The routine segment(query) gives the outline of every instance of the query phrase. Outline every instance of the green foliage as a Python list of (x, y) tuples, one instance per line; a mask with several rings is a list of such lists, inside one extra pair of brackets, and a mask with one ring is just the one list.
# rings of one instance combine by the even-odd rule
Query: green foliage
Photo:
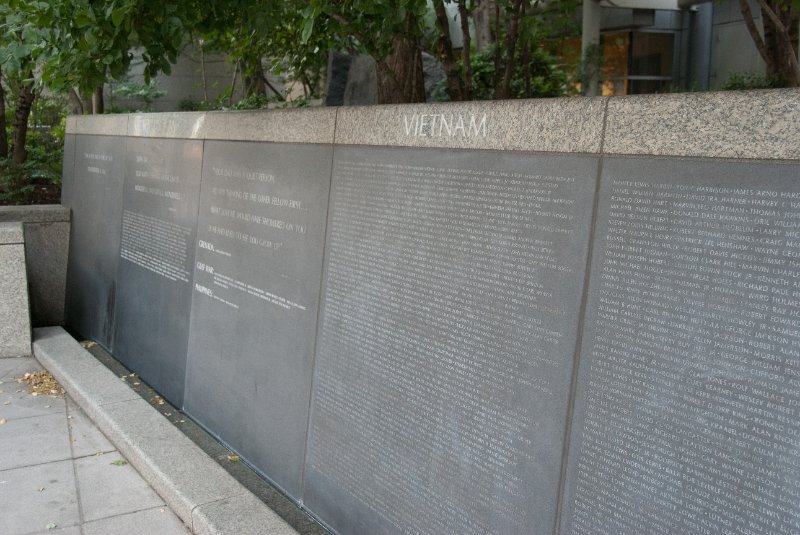
[[(176, 1), (134, 0), (54, 0), (49, 2), (24, 2), (31, 6), (28, 16), (31, 23), (44, 30), (44, 36), (38, 46), (42, 57), (42, 78), (52, 89), (65, 90), (76, 86), (87, 93), (101, 86), (108, 78), (121, 78), (127, 74), (133, 58), (132, 49), (141, 48), (146, 82), (160, 72), (169, 72), (184, 42), (186, 26), (182, 5)], [(17, 0), (9, 0), (13, 3), (24, 3)]]
[(112, 97), (121, 97), (127, 99), (141, 102), (144, 105), (134, 111), (150, 111), (153, 101), (167, 94), (165, 90), (159, 89), (157, 84), (154, 80), (144, 83), (135, 82), (129, 79), (126, 79), (112, 83), (111, 88)]
[(60, 184), (60, 162), (56, 170), (51, 162), (39, 160), (35, 158), (28, 158), (23, 164), (16, 164), (10, 159), (0, 159), (0, 204), (28, 204), (37, 188), (51, 184), (56, 185)]
[[(25, 204), (35, 199), (36, 188), (55, 186), (60, 186), (61, 182), (64, 137), (65, 133), (64, 102), (63, 98), (52, 96), (36, 98), (31, 112), (27, 146), (28, 156), (23, 164), (15, 164), (10, 159), (0, 159), (0, 204)], [(15, 111), (13, 105), (6, 108), (7, 125)], [(15, 92), (17, 84), (12, 83), (10, 89)]]
[[(384, 58), (392, 51), (392, 40), (397, 35), (422, 38), (425, 30), (425, 21), (428, 8), (426, 0), (310, 0), (307, 7), (302, 11), (303, 23), (301, 38), (303, 42), (309, 42), (323, 34), (329, 34), (329, 40), (339, 48), (355, 53), (367, 53), (377, 60)], [(409, 27), (409, 21), (414, 23)]]
[(255, 94), (246, 97), (242, 99), (233, 106), (233, 109), (238, 110), (243, 110), (264, 109), (268, 108), (271, 102), (275, 102), (276, 98), (270, 98), (263, 95)]
[(781, 87), (780, 83), (777, 79), (751, 73), (742, 72), (732, 74), (720, 87), (721, 90), (741, 90), (764, 89)]
[[(526, 83), (526, 71), (520, 68), (515, 70), (511, 83), (511, 98), (534, 98), (555, 97), (567, 95), (570, 91), (570, 87), (568, 74), (558, 58), (545, 48), (537, 46), (530, 49), (529, 54), (529, 77), (530, 89)], [(495, 73), (494, 56), (494, 45), (481, 52), (474, 52), (471, 56), (471, 63), (473, 75), (473, 99), (478, 100), (492, 100), (494, 96)], [(447, 90), (447, 81), (443, 79), (435, 88), (433, 94), (433, 100), (440, 101), (450, 100)], [(459, 70), (463, 68), (462, 60), (457, 61)]]

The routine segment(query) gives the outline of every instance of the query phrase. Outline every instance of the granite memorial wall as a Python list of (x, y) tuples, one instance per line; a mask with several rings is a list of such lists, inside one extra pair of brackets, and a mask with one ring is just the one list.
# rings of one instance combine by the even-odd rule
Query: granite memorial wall
[(72, 331), (101, 343), (335, 533), (558, 533), (800, 533), (800, 255), (800, 94), (796, 91), (766, 92), (324, 109), (255, 113), (161, 114), (69, 119), (63, 203), (73, 210), (66, 321)]

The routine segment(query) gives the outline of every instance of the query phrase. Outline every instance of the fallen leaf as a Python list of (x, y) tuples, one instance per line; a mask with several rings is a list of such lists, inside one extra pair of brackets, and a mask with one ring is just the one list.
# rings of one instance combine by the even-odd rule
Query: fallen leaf
[(127, 461), (123, 460), (119, 459), (121, 460), (114, 461), (109, 464), (113, 465), (118, 466), (123, 466), (128, 464)]
[(65, 393), (64, 389), (50, 373), (45, 369), (40, 371), (31, 373), (27, 373), (17, 382), (23, 382), (27, 384), (32, 396), (45, 395), (60, 395)]
[(138, 386), (141, 384), (138, 382), (134, 382), (133, 384), (134, 386)]
[(56, 528), (57, 526), (57, 524), (51, 522), (46, 525), (46, 529), (51, 530)]
[(39, 489), (38, 487), (38, 492), (43, 492), (45, 489), (45, 487), (40, 487)]
[(0, 419), (0, 425), (2, 425), (6, 423), (8, 421), (5, 419)]
[(172, 413), (170, 412), (165, 412), (164, 415), (168, 417), (172, 415)]
[(51, 405), (45, 405), (44, 409), (45, 408), (51, 408)]
[(160, 405), (164, 405), (165, 403), (164, 399), (159, 396), (155, 396), (150, 399), (150, 402), (156, 404)]
[(3, 403), (3, 405), (7, 405), (6, 406), (11, 404), (11, 401), (7, 401)]
[(240, 461), (240, 457), (237, 455), (228, 455), (227, 457), (230, 462), (236, 462)]
[(90, 340), (87, 340), (80, 342), (81, 347), (88, 349), (96, 346), (98, 344), (95, 342)]
[(164, 513), (165, 511), (165, 509), (164, 508), (160, 508), (160, 512)]

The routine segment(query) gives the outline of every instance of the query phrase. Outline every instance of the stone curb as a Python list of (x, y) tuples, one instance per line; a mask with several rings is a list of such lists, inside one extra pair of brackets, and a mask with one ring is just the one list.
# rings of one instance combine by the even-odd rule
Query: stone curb
[(232, 535), (297, 535), (296, 531), (237, 481), (188, 438), (172, 425), (155, 409), (142, 399), (60, 327), (34, 329), (34, 356), (58, 380), (68, 393), (126, 458), (141, 474), (192, 531), (197, 534)]

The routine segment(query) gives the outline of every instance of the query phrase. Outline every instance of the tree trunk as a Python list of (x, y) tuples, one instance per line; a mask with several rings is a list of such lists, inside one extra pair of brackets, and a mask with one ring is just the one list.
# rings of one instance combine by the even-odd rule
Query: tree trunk
[(455, 61), (452, 43), (449, 30), (449, 21), (444, 4), (445, 0), (435, 0), (434, 5), (436, 17), (436, 24), (439, 34), (437, 45), (439, 58), (442, 63), (446, 77), (449, 96), (452, 101), (458, 101), (463, 100), (463, 90), (458, 70)]
[(494, 1), (494, 12), (495, 32), (494, 36), (495, 40), (494, 55), (494, 89), (495, 99), (500, 89), (499, 85), (501, 78), (502, 52), (500, 45), (501, 31), (502, 26), (501, 17), (501, 13), (499, 1)]
[(101, 86), (94, 90), (92, 97), (92, 114), (104, 114), (104, 102), (103, 87)]
[[(29, 117), (35, 97), (35, 93), (32, 86), (27, 84), (23, 84), (20, 89), (17, 103), (17, 107), (14, 119), (12, 139), (13, 146), (12, 153), (12, 159), (14, 163), (21, 164), (25, 162), (27, 156), (26, 143)], [(31, 72), (29, 78), (34, 77)]]
[(759, 0), (764, 31), (762, 36), (754, 21), (754, 17), (747, 0), (740, 0), (740, 10), (743, 16), (745, 24), (758, 51), (765, 63), (767, 77), (784, 87), (800, 87), (800, 71), (797, 54), (793, 44), (797, 39), (800, 20), (800, 11), (795, 7), (780, 0)]
[(492, 44), (491, 19), (491, 15), (493, 6), (492, 0), (475, 0), (473, 11), (473, 18), (475, 33), (476, 51), (480, 52), (484, 50)]
[(473, 74), (471, 64), (471, 38), (469, 28), (469, 14), (466, 5), (466, 0), (458, 0), (458, 5), (462, 35), (463, 44), (462, 49), (463, 77), (463, 100), (472, 100), (473, 96), (472, 81)]
[(416, 18), (410, 13), (405, 23), (406, 28), (400, 33), (395, 35), (392, 40), (391, 54), (376, 62), (378, 83), (378, 103), (383, 104), (425, 102), (424, 78), (419, 40), (416, 36)]
[(0, 71), (0, 159), (4, 159), (8, 157), (8, 151), (9, 147), (8, 145), (7, 128), (5, 116), (6, 115), (5, 98), (5, 91), (3, 87), (2, 75), (2, 71)]
[[(507, 55), (505, 67), (501, 83), (495, 82), (495, 99), (506, 99), (510, 98), (510, 85), (513, 75), (515, 67), (515, 52), (518, 36), (519, 24), (522, 12), (522, 0), (514, 0), (513, 8), (510, 25), (506, 38), (505, 47)], [(496, 80), (500, 78), (500, 72), (496, 70), (495, 74)]]
[(246, 60), (247, 64), (243, 64), (244, 97), (259, 96), (266, 97), (267, 93), (266, 86), (264, 83), (264, 75), (260, 57), (252, 60)]

